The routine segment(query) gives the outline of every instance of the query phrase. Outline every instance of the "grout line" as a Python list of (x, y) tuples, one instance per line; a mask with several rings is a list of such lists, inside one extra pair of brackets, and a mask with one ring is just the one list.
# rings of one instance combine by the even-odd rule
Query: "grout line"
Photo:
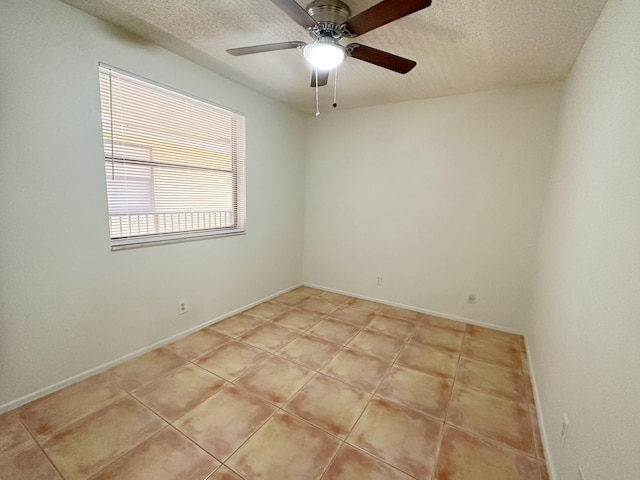
[(369, 451), (365, 450), (357, 445), (349, 443), (345, 442), (347, 446), (359, 451), (366, 456), (372, 457), (374, 459), (390, 467), (394, 470), (396, 470), (413, 479), (418, 480), (413, 474), (406, 471), (398, 466), (394, 465), (390, 463), (384, 459)]
[[(131, 446), (125, 451), (116, 457), (101, 469), (91, 475), (92, 476), (96, 475), (110, 466), (142, 444), (155, 436), (164, 430), (168, 427), (171, 427), (171, 424), (162, 417), (156, 412), (147, 406), (139, 400), (133, 396), (131, 392), (126, 392), (128, 396), (144, 408), (160, 419), (165, 425), (157, 431), (152, 434), (148, 436), (143, 438)], [(108, 407), (103, 407), (102, 411)]]
[(438, 444), (437, 452), (433, 476), (437, 474), (438, 467), (440, 463), (440, 456), (442, 449), (442, 444), (444, 440), (444, 436), (445, 430), (448, 424), (447, 420), (448, 420), (451, 403), (453, 399), (453, 393), (455, 389), (458, 372), (467, 335), (467, 327), (465, 326), (462, 337), (462, 343), (459, 350), (458, 359), (453, 377), (445, 414)]
[(212, 479), (214, 474), (223, 467), (224, 467), (230, 471), (234, 474), (240, 479), (243, 480), (247, 480), (242, 475), (233, 469), (228, 465), (224, 463), (220, 463), (222, 464), (208, 477), (204, 480), (210, 480)]
[(501, 442), (493, 438), (461, 426), (449, 423), (445, 423), (449, 427), (462, 432), (483, 442), (488, 443), (493, 446), (515, 453), (519, 455), (527, 457), (530, 460), (535, 463), (540, 463), (536, 457), (535, 453), (531, 454)]
[[(412, 478), (416, 478), (415, 477), (397, 466), (389, 463), (371, 452), (366, 451), (354, 444), (347, 443), (347, 439), (349, 438), (356, 426), (360, 421), (366, 410), (367, 410), (384, 380), (392, 368), (396, 365), (396, 361), (404, 350), (406, 346), (409, 342), (414, 332), (418, 327), (418, 323), (417, 321), (412, 330), (405, 339), (402, 347), (398, 351), (380, 379), (373, 393), (369, 393), (370, 396), (364, 407), (346, 435), (343, 443), (364, 453), (364, 454), (372, 457), (384, 464), (407, 475)], [(378, 312), (371, 321), (377, 317), (377, 316), (383, 312)], [(363, 326), (361, 330), (362, 331), (366, 328)], [(423, 414), (425, 412), (418, 412)], [(429, 418), (435, 418), (430, 416), (429, 416)], [(411, 409), (413, 411), (417, 410)]]
[[(226, 462), (230, 459), (257, 433), (273, 418), (282, 410), (279, 407), (269, 402), (258, 396), (254, 393), (248, 390), (241, 387), (236, 386), (236, 387), (249, 393), (250, 393), (250, 396), (254, 397), (264, 402), (269, 403), (269, 405), (275, 407), (274, 411), (262, 422), (259, 425), (253, 432), (230, 453), (228, 455), (225, 460), (217, 457), (210, 453), (210, 454), (228, 468), (231, 469), (225, 462)], [(199, 443), (194, 439), (192, 439), (186, 435), (195, 443)]]
[[(223, 465), (221, 461), (209, 452), (196, 442), (183, 432), (171, 424), (166, 428), (171, 428), (175, 432), (186, 439), (189, 442), (194, 444), (198, 448), (212, 458), (220, 463), (206, 478), (208, 479), (211, 478), (214, 473)], [(161, 430), (162, 431), (165, 429)]]
[[(25, 422), (21, 419), (19, 415), (15, 412), (13, 414), (26, 431), (33, 441), (35, 445), (43, 454), (50, 464), (58, 474), (62, 480), (66, 478), (55, 463), (54, 463), (52, 458), (48, 455), (43, 446), (40, 442), (27, 426)], [(19, 449), (17, 453), (21, 452), (27, 449), (33, 447), (29, 446), (23, 449)], [(15, 452), (10, 456), (14, 456), (16, 452)]]

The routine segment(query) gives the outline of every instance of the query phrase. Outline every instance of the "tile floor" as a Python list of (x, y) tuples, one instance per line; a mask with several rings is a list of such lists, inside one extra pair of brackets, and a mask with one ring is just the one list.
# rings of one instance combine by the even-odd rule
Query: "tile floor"
[(66, 479), (295, 480), (548, 480), (538, 429), (524, 345), (522, 337), (306, 287), (302, 287), (147, 354), (0, 416), (0, 479)]

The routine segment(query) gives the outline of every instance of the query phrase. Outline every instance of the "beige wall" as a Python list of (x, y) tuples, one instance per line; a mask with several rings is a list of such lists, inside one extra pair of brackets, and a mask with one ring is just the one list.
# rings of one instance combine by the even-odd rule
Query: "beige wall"
[[(303, 186), (304, 178), (304, 118), (287, 108), (166, 51), (120, 31), (61, 2), (47, 0), (3, 1), (0, 16), (0, 267), (0, 410), (17, 405), (22, 397), (154, 344), (301, 282), (302, 271)], [(98, 65), (101, 61), (245, 113), (247, 128), (247, 235), (116, 252), (110, 252), (98, 89)], [(177, 300), (186, 299), (191, 310), (185, 315), (177, 315)]]
[[(551, 457), (558, 479), (576, 480), (579, 465), (583, 466), (586, 480), (636, 480), (640, 477), (640, 92), (640, 4), (637, 0), (609, 0), (567, 81), (549, 192), (546, 201), (534, 293), (533, 314), (528, 330), (530, 347)], [(563, 412), (568, 415), (570, 425), (566, 442), (562, 446), (559, 435)]]
[[(522, 332), (530, 299), (530, 285), (542, 202), (547, 180), (561, 92), (560, 84), (488, 92), (336, 112), (308, 119), (304, 267), (304, 282)], [(469, 292), (477, 293), (476, 305), (466, 303)], [(376, 275), (383, 275), (383, 285), (376, 286)]]

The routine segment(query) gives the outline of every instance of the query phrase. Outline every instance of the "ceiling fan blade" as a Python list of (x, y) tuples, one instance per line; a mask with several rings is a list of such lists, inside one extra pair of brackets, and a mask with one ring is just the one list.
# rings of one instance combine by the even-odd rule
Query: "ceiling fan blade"
[[(329, 71), (317, 70), (317, 79), (318, 85), (319, 87), (327, 85), (329, 76)], [(316, 85), (316, 71), (315, 69), (312, 73), (311, 82), (311, 87), (315, 87)]]
[(283, 11), (298, 24), (308, 29), (316, 27), (317, 23), (307, 12), (307, 11), (294, 0), (272, 0), (270, 1)]
[(356, 43), (353, 43), (347, 46), (347, 52), (349, 56), (402, 74), (409, 72), (412, 68), (416, 66), (416, 62), (390, 53)]
[(360, 35), (386, 24), (430, 6), (431, 0), (384, 0), (379, 3), (355, 16), (346, 21), (343, 25), (349, 33), (355, 36)]
[(297, 41), (292, 41), (288, 42), (284, 42), (267, 44), (244, 47), (239, 48), (227, 49), (227, 53), (236, 56), (266, 52), (288, 49), (301, 48), (305, 46), (305, 42)]

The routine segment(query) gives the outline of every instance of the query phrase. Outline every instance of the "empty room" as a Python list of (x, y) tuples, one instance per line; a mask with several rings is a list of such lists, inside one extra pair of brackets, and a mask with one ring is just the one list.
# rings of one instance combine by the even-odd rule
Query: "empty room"
[(640, 464), (640, 4), (637, 0), (312, 0), (0, 0), (0, 478), (10, 480), (168, 479), (199, 480), (638, 480)]

